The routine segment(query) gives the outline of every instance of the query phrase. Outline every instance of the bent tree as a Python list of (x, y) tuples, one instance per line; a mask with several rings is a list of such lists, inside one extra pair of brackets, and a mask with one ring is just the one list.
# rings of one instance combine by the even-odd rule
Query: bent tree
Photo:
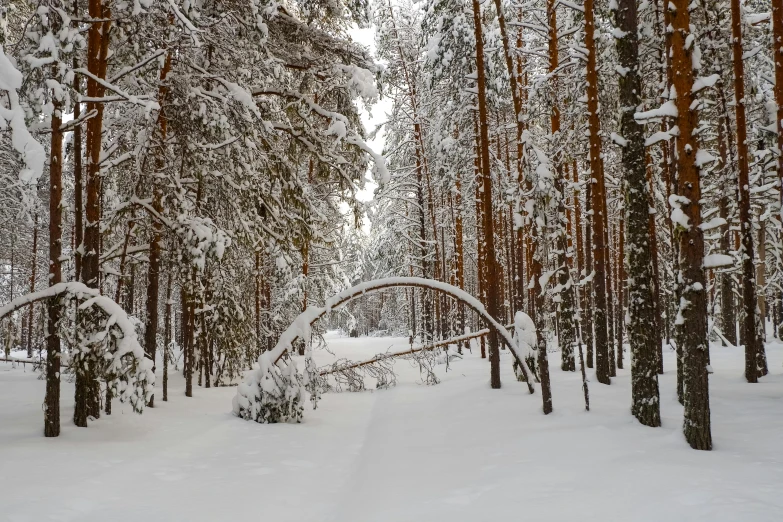
[[(247, 379), (238, 388), (233, 407), (236, 416), (262, 423), (272, 423), (301, 418), (301, 394), (302, 384), (307, 385), (310, 379), (307, 375), (299, 377), (294, 364), (280, 365), (281, 359), (290, 352), (298, 339), (310, 339), (312, 325), (323, 316), (354, 299), (387, 289), (411, 287), (431, 290), (452, 297), (474, 311), (495, 335), (504, 341), (523, 375), (530, 394), (534, 393), (532, 378), (533, 370), (527, 366), (527, 362), (517, 354), (515, 338), (485, 308), (483, 304), (470, 294), (452, 285), (419, 277), (393, 277), (362, 283), (338, 293), (327, 299), (323, 307), (310, 306), (298, 316), (280, 336), (275, 346), (270, 350), (261, 354), (258, 359), (258, 369), (249, 373)], [(551, 395), (542, 392), (544, 413), (551, 407)], [(308, 372), (314, 372), (308, 361)]]

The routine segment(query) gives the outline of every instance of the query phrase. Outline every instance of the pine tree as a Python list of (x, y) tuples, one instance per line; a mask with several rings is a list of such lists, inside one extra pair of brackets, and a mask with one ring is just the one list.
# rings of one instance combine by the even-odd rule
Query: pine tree
[(608, 250), (607, 239), (607, 222), (606, 193), (603, 165), (599, 108), (598, 78), (596, 57), (594, 0), (585, 0), (585, 46), (588, 52), (586, 69), (587, 87), (587, 105), (589, 116), (589, 154), (592, 191), (591, 200), (592, 251), (595, 276), (593, 281), (596, 366), (596, 377), (601, 384), (610, 384), (610, 364), (609, 351), (611, 347), (607, 327), (610, 319), (608, 315), (607, 276), (606, 262)]
[(632, 390), (632, 412), (642, 424), (655, 427), (661, 425), (657, 369), (655, 303), (653, 291), (649, 204), (650, 198), (646, 176), (643, 126), (633, 118), (636, 108), (640, 106), (642, 90), (637, 36), (638, 32), (638, 18), (636, 2), (632, 0), (619, 0), (615, 13), (616, 43), (620, 63), (619, 78), (619, 101), (621, 109), (621, 139), (623, 146), (622, 157), (627, 235), (628, 239), (627, 254), (629, 270), (628, 297), (630, 321), (628, 325), (629, 340), (631, 352)]
[(698, 68), (698, 60), (694, 62), (694, 45), (687, 0), (673, 0), (670, 18), (673, 29), (671, 46), (672, 50), (673, 103), (676, 108), (676, 124), (679, 130), (676, 147), (678, 166), (678, 193), (671, 198), (678, 203), (672, 213), (672, 221), (676, 222), (679, 248), (678, 278), (682, 289), (677, 320), (683, 324), (681, 337), (684, 367), (684, 400), (685, 410), (684, 431), (687, 442), (695, 449), (708, 450), (712, 449), (707, 364), (708, 357), (706, 284), (703, 266), (704, 256), (704, 236), (701, 227), (701, 183), (697, 161), (699, 144), (694, 132), (697, 123), (693, 100), (694, 68)]

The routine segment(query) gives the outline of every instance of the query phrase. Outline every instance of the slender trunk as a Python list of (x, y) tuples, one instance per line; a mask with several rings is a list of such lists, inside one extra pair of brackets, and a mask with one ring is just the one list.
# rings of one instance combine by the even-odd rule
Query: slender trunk
[[(653, 279), (653, 290), (654, 296), (653, 300), (654, 310), (653, 315), (655, 332), (654, 336), (656, 365), (658, 374), (664, 374), (662, 345), (663, 337), (663, 328), (665, 324), (665, 318), (663, 317), (664, 309), (662, 298), (662, 286), (659, 267), (659, 254), (654, 195), (652, 165), (648, 155), (648, 171), (647, 175), (649, 191), (649, 197), (648, 204), (650, 209), (648, 218), (648, 222), (650, 242), (650, 251)], [(629, 308), (631, 296), (629, 284)], [(629, 331), (629, 343), (630, 341), (630, 329)]]
[(587, 275), (584, 271), (585, 263), (584, 261), (582, 227), (582, 214), (580, 197), (579, 180), (576, 160), (572, 160), (572, 180), (574, 189), (573, 194), (573, 205), (574, 225), (573, 234), (576, 238), (576, 265), (575, 270), (578, 308), (577, 321), (579, 325), (579, 339), (580, 345), (584, 340), (585, 335), (584, 331), (585, 327), (584, 325), (585, 299), (586, 291), (578, 285), (578, 282)]
[[(144, 340), (145, 346), (145, 356), (153, 361), (153, 373), (155, 369), (157, 344), (159, 290), (162, 224), (159, 220), (153, 217), (152, 234), (150, 242), (147, 290), (146, 319)], [(160, 108), (158, 115), (158, 123), (160, 147), (156, 161), (156, 172), (153, 181), (153, 188), (152, 207), (159, 216), (163, 213), (162, 201), (163, 191), (158, 177), (162, 175), (165, 168), (165, 154), (167, 134), (167, 118), (165, 112), (165, 100), (167, 91), (166, 78), (171, 66), (171, 51), (168, 51), (164, 65), (160, 72), (160, 82), (158, 96), (158, 101)], [(149, 406), (154, 407), (154, 395), (150, 398)]]
[(607, 302), (607, 327), (609, 343), (607, 349), (609, 364), (609, 377), (615, 377), (617, 368), (616, 361), (616, 349), (617, 341), (615, 320), (616, 318), (615, 307), (616, 303), (615, 298), (615, 282), (612, 251), (611, 246), (612, 235), (610, 235), (611, 227), (607, 213), (606, 217), (605, 240), (605, 258), (606, 263), (605, 272), (606, 276)]
[(168, 374), (169, 352), (171, 341), (171, 334), (172, 294), (172, 282), (171, 265), (169, 269), (167, 276), (164, 327), (163, 367), (162, 390), (162, 399), (165, 403), (168, 399)]
[[(771, 0), (773, 33), (772, 38), (772, 60), (775, 65), (775, 75), (774, 94), (776, 107), (775, 128), (777, 136), (777, 146), (779, 153), (777, 159), (777, 171), (780, 190), (780, 210), (779, 219), (783, 224), (783, 0)], [(783, 292), (781, 292), (777, 301), (778, 311), (783, 310)]]
[[(38, 213), (36, 212), (34, 216), (33, 238), (33, 242), (31, 264), (30, 287), (30, 293), (34, 293), (35, 289), (37, 270), (38, 227)], [(26, 341), (27, 349), (27, 357), (32, 359), (33, 355), (32, 332), (32, 328), (34, 316), (34, 304), (30, 303), (28, 311), (27, 330), (27, 337)]]
[(756, 327), (756, 280), (755, 275), (753, 235), (750, 202), (749, 169), (745, 100), (741, 8), (739, 0), (731, 0), (732, 24), (732, 43), (734, 74), (735, 104), (735, 115), (737, 138), (738, 179), (739, 195), (739, 212), (742, 246), (742, 288), (744, 313), (743, 322), (745, 341), (745, 375), (747, 382), (756, 383), (759, 375), (758, 359), (763, 352), (763, 345), (758, 337)]
[[(729, 163), (727, 138), (728, 126), (727, 115), (723, 114), (718, 126), (718, 140), (719, 152), (723, 173), (721, 187), (721, 196), (719, 200), (719, 216), (727, 222), (721, 227), (720, 244), (721, 252), (728, 253), (731, 248), (729, 205), (731, 194), (731, 169)], [(737, 345), (736, 330), (736, 316), (731, 275), (725, 272), (719, 275), (720, 287), (721, 313), (720, 311), (721, 321), (720, 326), (724, 337), (733, 345)]]
[(193, 389), (193, 384), (194, 362), (195, 355), (193, 347), (194, 315), (193, 297), (190, 293), (190, 290), (183, 290), (182, 303), (183, 301), (183, 349), (185, 362), (184, 366), (186, 385), (185, 393), (186, 397), (192, 397)]
[[(488, 313), (498, 321), (499, 317), (499, 277), (494, 240), (494, 223), (492, 195), (492, 183), (490, 166), (486, 88), (481, 10), (478, 0), (472, 0), (476, 49), (477, 86), (478, 90), (479, 125), (481, 142), (480, 148), (483, 192), (482, 196), (484, 211), (483, 219), (484, 231), (485, 258), (487, 273), (486, 303)], [(497, 332), (491, 332), (489, 336), (489, 357), (491, 368), (491, 388), (500, 388), (499, 343)]]
[[(82, 159), (82, 126), (78, 125), (74, 128), (73, 135), (74, 179), (74, 236), (75, 245), (74, 254), (75, 280), (80, 282), (82, 277), (83, 240), (84, 229), (83, 220), (84, 207), (83, 200)], [(81, 113), (81, 103), (73, 103), (73, 114), (74, 120), (79, 120)], [(76, 93), (81, 93), (81, 83), (79, 75), (74, 75), (73, 88)], [(74, 17), (79, 18), (79, 0), (73, 0), (73, 11)], [(73, 62), (74, 69), (79, 67), (78, 59), (74, 55)], [(79, 26), (75, 22), (73, 26)]]
[(694, 79), (692, 34), (687, 0), (671, 0), (670, 18), (672, 29), (672, 72), (677, 112), (676, 123), (680, 131), (676, 145), (678, 168), (678, 182), (677, 201), (683, 219), (679, 221), (677, 228), (679, 239), (679, 278), (681, 289), (680, 309), (678, 315), (682, 323), (681, 343), (684, 362), (684, 432), (687, 442), (695, 449), (708, 450), (712, 447), (710, 421), (707, 363), (708, 357), (706, 286), (704, 268), (704, 236), (701, 227), (701, 203), (702, 197), (699, 168), (696, 163), (699, 141), (694, 132), (697, 122), (692, 92)]
[[(559, 294), (560, 306), (558, 338), (561, 350), (561, 370), (566, 371), (575, 371), (574, 345), (576, 340), (576, 332), (574, 314), (574, 298), (568, 257), (568, 220), (566, 220), (566, 182), (563, 170), (563, 161), (561, 152), (556, 152), (552, 159), (556, 174), (554, 190), (557, 194), (557, 212), (554, 225), (555, 245), (557, 252), (558, 286), (562, 289)], [(558, 85), (556, 74), (559, 63), (556, 8), (556, 0), (548, 0), (547, 5), (548, 29), (548, 46), (549, 62), (548, 69), (555, 93)], [(560, 134), (560, 109), (555, 95), (550, 110), (550, 125), (553, 142), (557, 144)], [(546, 324), (536, 323), (537, 330), (543, 330)], [(537, 318), (546, 316), (537, 312)], [(543, 242), (543, 233), (538, 239)], [(544, 336), (542, 331), (538, 336)]]
[(599, 383), (610, 384), (609, 351), (607, 304), (606, 241), (606, 194), (601, 147), (601, 134), (599, 110), (598, 79), (596, 60), (596, 47), (594, 39), (595, 28), (594, 11), (594, 0), (586, 0), (584, 5), (585, 13), (585, 45), (588, 51), (587, 62), (587, 98), (590, 149), (589, 154), (592, 183), (592, 240), (595, 275), (593, 279), (596, 365), (596, 376)]
[[(481, 152), (481, 140), (478, 128), (478, 123), (477, 118), (474, 118), (475, 153), (474, 162), (474, 172), (476, 215), (477, 268), (477, 281), (478, 289), (477, 293), (481, 302), (486, 304), (486, 289), (487, 285), (486, 276), (486, 261), (484, 237), (484, 210), (481, 195), (481, 173), (482, 169)], [(486, 358), (486, 347), (485, 336), (480, 339), (481, 357), (482, 359)]]
[[(96, 115), (87, 121), (86, 146), (87, 157), (86, 194), (84, 238), (82, 257), (82, 280), (90, 287), (100, 289), (99, 272), (100, 242), (100, 195), (101, 191), (100, 164), (101, 143), (104, 103), (87, 102), (87, 111), (96, 110)], [(102, 0), (89, 0), (89, 18), (106, 20), (99, 23), (90, 24), (88, 33), (87, 70), (96, 77), (101, 79), (105, 78), (107, 65), (111, 13), (108, 6), (104, 6)], [(97, 380), (90, 367), (76, 369), (74, 424), (86, 428), (88, 415), (98, 416), (99, 412), (99, 398), (95, 397)], [(87, 78), (87, 96), (93, 99), (102, 98), (106, 88), (93, 78)]]
[[(89, 287), (98, 288), (100, 232), (99, 228), (100, 210), (100, 154), (104, 103), (87, 102), (87, 112), (96, 110), (96, 115), (87, 121), (86, 145), (87, 149), (86, 204), (86, 225), (84, 231), (84, 244), (82, 278)], [(89, 18), (108, 20), (103, 22), (90, 24), (88, 34), (87, 67), (90, 73), (99, 78), (105, 78), (108, 50), (111, 12), (108, 7), (103, 5), (102, 0), (89, 0)], [(105, 88), (93, 78), (87, 78), (87, 96), (93, 99), (103, 97)]]
[[(621, 217), (617, 231), (619, 237), (618, 244), (619, 242), (618, 252), (616, 260), (617, 274), (616, 284), (617, 286), (617, 300), (618, 304), (617, 321), (618, 326), (617, 329), (618, 346), (617, 351), (617, 369), (624, 369), (623, 353), (624, 355), (624, 336), (626, 307), (625, 292), (625, 220)], [(642, 159), (644, 154), (642, 151)]]
[[(456, 265), (456, 280), (458, 288), (465, 290), (464, 261), (464, 242), (463, 207), (462, 198), (461, 175), (459, 170), (456, 175), (455, 210), (455, 243)], [(459, 325), (457, 334), (461, 335), (465, 333), (465, 306), (460, 302), (458, 316)], [(460, 351), (462, 347), (462, 343), (460, 343)]]
[[(55, 99), (51, 123), (52, 132), (49, 163), (50, 177), (49, 191), (50, 189), (49, 206), (50, 221), (49, 228), (49, 286), (62, 282), (61, 258), (62, 250), (62, 146), (63, 133), (60, 129), (62, 124), (61, 115), (61, 103)], [(44, 408), (44, 436), (49, 437), (58, 437), (60, 432), (60, 339), (57, 332), (57, 324), (60, 318), (60, 305), (57, 298), (52, 298), (48, 305), (46, 383), (46, 392)]]
[(586, 183), (585, 196), (586, 223), (585, 228), (585, 268), (586, 278), (592, 274), (591, 280), (585, 283), (583, 291), (585, 301), (583, 325), (583, 331), (585, 339), (587, 358), (587, 368), (594, 368), (594, 327), (595, 323), (594, 304), (593, 282), (595, 278), (595, 272), (593, 262), (592, 230), (593, 226), (592, 199), (592, 183), (589, 179)]

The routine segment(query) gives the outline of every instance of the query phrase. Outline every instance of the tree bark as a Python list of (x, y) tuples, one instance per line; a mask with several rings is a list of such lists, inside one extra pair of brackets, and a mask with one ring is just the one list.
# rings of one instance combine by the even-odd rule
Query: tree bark
[(607, 306), (606, 235), (606, 194), (601, 147), (601, 132), (599, 110), (598, 78), (596, 60), (594, 0), (586, 0), (584, 5), (585, 13), (585, 45), (588, 51), (587, 62), (587, 99), (590, 149), (589, 153), (592, 189), (592, 237), (595, 275), (593, 281), (596, 366), (596, 376), (599, 383), (610, 384), (609, 345), (607, 326)]
[(687, 221), (687, 228), (680, 222), (677, 232), (679, 236), (679, 275), (681, 294), (679, 316), (682, 322), (681, 340), (684, 363), (684, 433), (686, 439), (693, 449), (710, 450), (712, 446), (711, 436), (707, 362), (708, 356), (706, 289), (704, 268), (704, 237), (701, 228), (701, 202), (702, 196), (699, 170), (696, 160), (699, 143), (693, 133), (697, 123), (692, 94), (694, 77), (692, 35), (687, 0), (671, 0), (670, 18), (672, 29), (672, 72), (677, 112), (676, 123), (680, 131), (676, 146), (678, 166), (678, 189), (677, 194), (680, 210)]
[[(566, 208), (566, 184), (561, 153), (556, 151), (552, 159), (556, 173), (554, 190), (557, 194), (557, 211), (554, 225), (555, 245), (557, 252), (558, 284), (562, 289), (560, 293), (560, 306), (558, 338), (561, 350), (561, 370), (566, 371), (575, 371), (575, 362), (574, 345), (576, 341), (576, 325), (574, 315), (574, 298), (568, 256), (568, 221), (565, 216)], [(556, 0), (547, 0), (549, 72), (555, 93), (557, 93), (557, 80), (556, 73), (559, 63), (556, 8)], [(551, 134), (555, 144), (560, 136), (560, 110), (555, 96), (550, 109), (550, 120)], [(543, 319), (546, 315), (537, 313), (537, 317), (542, 319), (536, 325), (539, 337), (544, 337), (544, 351), (546, 351)], [(544, 241), (543, 237), (539, 237), (539, 241)], [(533, 276), (540, 277), (540, 273)], [(545, 305), (541, 299), (541, 306)]]
[[(100, 226), (100, 156), (104, 103), (87, 102), (87, 111), (96, 110), (96, 115), (87, 122), (86, 145), (87, 159), (86, 194), (84, 238), (82, 265), (82, 279), (88, 286), (99, 289)], [(100, 79), (105, 79), (107, 64), (111, 12), (108, 6), (104, 6), (102, 0), (89, 0), (89, 18), (106, 20), (99, 23), (93, 23), (89, 26), (87, 53), (88, 57), (87, 68), (90, 73)], [(95, 406), (99, 401), (95, 394), (95, 377), (91, 368), (79, 368), (76, 372), (74, 422), (77, 426), (86, 427), (88, 414), (98, 415)], [(93, 78), (87, 78), (87, 96), (93, 99), (102, 98), (106, 89)]]
[(745, 378), (750, 383), (758, 382), (759, 370), (758, 360), (763, 352), (763, 347), (756, 328), (756, 309), (757, 303), (754, 258), (753, 232), (750, 203), (749, 166), (745, 101), (741, 8), (739, 0), (731, 0), (732, 24), (732, 45), (735, 97), (735, 114), (737, 138), (738, 179), (739, 193), (739, 213), (742, 247), (742, 288), (744, 315), (743, 324), (745, 343)]
[[(30, 293), (34, 292), (35, 288), (37, 272), (37, 259), (38, 237), (38, 213), (36, 212), (34, 216), (33, 237), (33, 242), (31, 264), (30, 287)], [(27, 349), (27, 357), (32, 359), (33, 355), (32, 332), (32, 327), (34, 320), (34, 305), (31, 303), (28, 310), (27, 331), (27, 337), (26, 341)]]
[[(50, 193), (49, 202), (50, 221), (49, 226), (49, 286), (62, 282), (61, 260), (62, 252), (62, 146), (63, 134), (60, 128), (62, 124), (61, 113), (61, 103), (55, 99), (51, 123), (52, 130), (49, 163), (49, 171), (50, 175), (49, 186)], [(60, 305), (57, 298), (49, 300), (48, 308), (47, 341), (46, 386), (44, 413), (44, 436), (49, 437), (58, 437), (60, 432), (60, 339), (57, 332), (57, 324), (60, 318)]]
[[(585, 306), (584, 307), (583, 332), (585, 339), (587, 358), (587, 367), (592, 369), (594, 366), (594, 326), (595, 322), (594, 307), (593, 282), (591, 281), (585, 283), (583, 290)], [(594, 273), (593, 257), (592, 253), (593, 249), (591, 244), (592, 232), (592, 183), (588, 179), (586, 183), (585, 196), (586, 221), (585, 228), (585, 278)]]
[[(482, 197), (484, 213), (483, 218), (485, 257), (487, 273), (486, 303), (488, 312), (495, 320), (499, 320), (499, 298), (498, 294), (499, 278), (494, 240), (494, 223), (492, 193), (492, 184), (489, 154), (488, 121), (483, 41), (483, 33), (480, 4), (477, 0), (472, 0), (476, 49), (477, 84), (478, 90), (479, 123), (481, 143), (480, 151), (481, 159)], [(493, 389), (500, 388), (499, 340), (497, 334), (493, 332), (489, 334), (489, 357), (491, 369), (490, 381)]]
[[(146, 316), (144, 342), (145, 346), (145, 356), (153, 361), (153, 373), (155, 369), (157, 343), (160, 266), (161, 264), (161, 247), (162, 223), (153, 216), (152, 235), (150, 242), (146, 303)], [(171, 66), (171, 51), (168, 51), (164, 65), (160, 72), (160, 83), (158, 93), (158, 101), (160, 108), (158, 115), (158, 122), (160, 146), (156, 160), (156, 172), (152, 182), (153, 188), (152, 207), (158, 215), (162, 215), (163, 211), (162, 203), (163, 191), (158, 178), (165, 167), (165, 154), (167, 134), (167, 119), (165, 111), (165, 100), (167, 92), (166, 79)], [(154, 407), (154, 395), (152, 395), (149, 402), (149, 407)]]
[[(632, 413), (644, 425), (656, 427), (661, 425), (659, 392), (657, 375), (659, 347), (656, 334), (655, 301), (653, 267), (656, 260), (652, 258), (650, 201), (645, 164), (644, 127), (634, 119), (634, 113), (641, 104), (641, 81), (639, 66), (638, 24), (637, 5), (636, 0), (619, 0), (615, 16), (615, 24), (621, 37), (615, 39), (620, 64), (625, 73), (619, 76), (619, 101), (621, 108), (621, 135), (627, 141), (622, 153), (624, 177), (623, 183), (625, 204), (628, 270), (628, 310), (629, 314), (628, 333), (631, 355)], [(623, 266), (622, 257), (618, 262)]]
[[(772, 58), (775, 65), (775, 79), (774, 94), (776, 106), (775, 129), (777, 136), (777, 145), (779, 153), (777, 160), (777, 171), (780, 188), (780, 207), (779, 219), (783, 224), (783, 0), (772, 0), (771, 5), (772, 23), (773, 27), (772, 44)], [(783, 308), (783, 293), (779, 293), (778, 309)]]

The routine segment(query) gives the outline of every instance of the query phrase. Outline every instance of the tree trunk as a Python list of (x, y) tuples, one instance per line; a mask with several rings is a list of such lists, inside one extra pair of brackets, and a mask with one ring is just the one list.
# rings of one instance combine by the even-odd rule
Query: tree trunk
[[(777, 147), (779, 152), (777, 160), (777, 171), (780, 190), (780, 207), (779, 220), (783, 224), (783, 0), (771, 0), (773, 33), (772, 44), (772, 59), (775, 65), (775, 77), (774, 94), (776, 107), (775, 128), (777, 135)], [(779, 312), (783, 311), (783, 292), (778, 293), (777, 307)]]
[[(144, 338), (145, 348), (145, 356), (153, 361), (153, 373), (155, 369), (157, 345), (159, 289), (162, 224), (157, 218), (153, 217), (152, 236), (150, 241), (149, 254), (145, 332)], [(163, 191), (158, 178), (165, 167), (165, 154), (167, 134), (167, 118), (165, 112), (165, 100), (167, 91), (166, 78), (171, 66), (171, 51), (168, 51), (164, 65), (160, 72), (160, 82), (158, 96), (158, 101), (160, 108), (158, 115), (158, 125), (160, 136), (160, 150), (156, 159), (156, 167), (157, 171), (152, 182), (153, 188), (152, 206), (157, 215), (162, 215), (163, 211), (162, 203)], [(149, 401), (149, 407), (154, 407), (154, 394)]]
[[(36, 212), (34, 216), (33, 239), (33, 243), (31, 264), (30, 287), (30, 293), (34, 293), (35, 289), (37, 270), (38, 226), (38, 213)], [(34, 314), (34, 303), (29, 304), (27, 327), (27, 337), (26, 341), (27, 349), (27, 358), (33, 358), (32, 329)]]
[[(87, 121), (86, 148), (87, 155), (86, 198), (85, 212), (87, 221), (84, 230), (84, 243), (82, 265), (82, 278), (87, 286), (99, 289), (100, 223), (100, 156), (104, 103), (87, 102), (87, 111), (96, 110), (96, 115)], [(106, 20), (99, 23), (94, 23), (89, 25), (87, 53), (88, 57), (87, 70), (99, 79), (105, 78), (107, 65), (111, 13), (109, 7), (103, 5), (102, 0), (89, 0), (89, 18)], [(81, 427), (87, 427), (87, 417), (91, 412), (95, 417), (99, 412), (94, 408), (99, 399), (94, 397), (96, 380), (91, 368), (79, 368), (76, 373), (74, 423)], [(106, 89), (93, 78), (87, 78), (87, 96), (93, 99), (102, 98)]]
[(169, 271), (167, 275), (166, 296), (164, 324), (164, 339), (163, 362), (162, 396), (162, 400), (166, 403), (168, 395), (168, 374), (169, 352), (171, 341), (171, 334), (172, 294), (172, 280), (171, 267), (169, 262)]
[[(479, 123), (481, 143), (480, 147), (483, 192), (482, 197), (484, 213), (483, 218), (485, 257), (487, 273), (486, 283), (487, 311), (494, 319), (499, 320), (499, 277), (494, 240), (494, 223), (492, 195), (492, 182), (490, 169), (488, 127), (483, 40), (483, 31), (480, 5), (478, 0), (472, 0), (476, 49), (476, 59), (479, 117)], [(495, 389), (500, 388), (499, 343), (497, 333), (491, 332), (489, 336), (489, 357), (491, 368), (491, 387)]]
[[(661, 425), (658, 380), (657, 376), (659, 343), (656, 332), (653, 268), (655, 261), (651, 256), (650, 196), (645, 166), (645, 140), (643, 126), (634, 119), (634, 113), (641, 104), (641, 79), (639, 73), (639, 57), (637, 4), (635, 0), (619, 0), (615, 16), (615, 25), (622, 37), (615, 39), (620, 65), (626, 73), (619, 76), (619, 103), (622, 108), (621, 121), (621, 135), (627, 141), (622, 153), (626, 224), (628, 271), (628, 310), (629, 314), (628, 333), (631, 355), (632, 413), (644, 425), (656, 427)], [(623, 243), (621, 238), (621, 258), (618, 263), (623, 266)]]
[[(464, 235), (462, 192), (460, 171), (456, 173), (455, 211), (455, 243), (456, 265), (456, 280), (458, 288), (465, 290), (464, 261)], [(458, 317), (459, 325), (457, 335), (461, 335), (465, 333), (465, 309), (464, 305), (460, 303)], [(462, 350), (462, 343), (459, 343), (459, 349)]]
[[(477, 283), (478, 289), (477, 293), (480, 301), (486, 304), (487, 273), (484, 237), (484, 212), (480, 186), (482, 180), (480, 176), (482, 171), (481, 163), (481, 140), (478, 128), (478, 120), (474, 118), (475, 155), (474, 160), (474, 173), (476, 213), (476, 232), (477, 254)], [(480, 350), (482, 359), (486, 358), (486, 346), (485, 337), (481, 337), (480, 342)]]
[[(568, 222), (565, 215), (566, 209), (566, 184), (561, 153), (556, 151), (552, 160), (556, 174), (554, 190), (557, 194), (557, 211), (554, 225), (555, 243), (557, 254), (558, 283), (561, 288), (558, 338), (561, 350), (561, 370), (566, 371), (575, 371), (574, 345), (576, 340), (576, 326), (574, 316), (574, 298), (568, 257)], [(557, 81), (556, 72), (559, 64), (556, 7), (556, 0), (547, 0), (549, 72), (554, 92), (557, 92)], [(551, 134), (555, 143), (560, 135), (560, 110), (555, 95), (550, 110), (550, 118)], [(543, 319), (546, 315), (537, 311), (537, 319), (542, 319), (536, 325), (539, 337), (544, 337), (544, 351), (546, 351)], [(542, 233), (538, 239), (542, 243), (544, 238)], [(537, 292), (544, 292), (543, 288)], [(544, 305), (543, 298), (540, 305)], [(539, 244), (537, 251), (541, 248)]]
[[(49, 163), (50, 177), (49, 212), (50, 216), (49, 233), (49, 286), (62, 282), (61, 258), (62, 252), (62, 146), (63, 133), (60, 129), (62, 124), (61, 115), (61, 103), (55, 99), (51, 123), (52, 132)], [(48, 303), (46, 385), (46, 391), (44, 409), (44, 436), (49, 437), (58, 437), (60, 432), (60, 340), (57, 331), (57, 324), (60, 318), (60, 305), (57, 298), (52, 298)]]
[(607, 306), (606, 239), (607, 235), (606, 228), (606, 194), (601, 147), (601, 134), (599, 110), (598, 78), (596, 60), (594, 8), (594, 0), (586, 0), (584, 5), (585, 13), (585, 45), (588, 51), (587, 62), (587, 104), (589, 116), (590, 146), (589, 156), (592, 181), (592, 223), (593, 233), (592, 237), (595, 275), (593, 281), (596, 366), (596, 376), (599, 383), (610, 384), (610, 376), (609, 343), (607, 327)]
[[(653, 280), (654, 308), (655, 336), (654, 334), (656, 366), (658, 374), (664, 374), (662, 345), (663, 337), (663, 329), (665, 325), (665, 319), (663, 316), (665, 308), (662, 299), (662, 286), (659, 268), (659, 255), (656, 219), (656, 214), (651, 211), (648, 217), (648, 222), (650, 242), (650, 253), (651, 257)], [(650, 209), (655, 210), (655, 202), (653, 186), (652, 162), (648, 166), (648, 189), (649, 187), (648, 204)], [(629, 284), (629, 308), (630, 306), (631, 292)], [(630, 329), (629, 331), (629, 343), (630, 341)], [(629, 260), (629, 271), (631, 269)]]
[[(593, 275), (592, 280), (584, 284), (584, 300), (585, 304), (584, 308), (583, 331), (587, 348), (587, 368), (594, 368), (594, 330), (595, 318), (594, 314)], [(592, 233), (592, 184), (589, 179), (586, 183), (585, 196), (586, 223), (585, 226), (585, 278), (594, 273), (593, 256), (592, 252), (593, 248), (591, 243)]]
[(756, 308), (757, 304), (752, 221), (750, 203), (749, 168), (745, 100), (741, 9), (739, 0), (731, 0), (732, 24), (732, 43), (735, 97), (735, 114), (737, 138), (738, 179), (739, 193), (739, 213), (742, 247), (742, 288), (744, 313), (743, 324), (745, 343), (745, 378), (750, 383), (757, 382), (759, 374), (758, 360), (763, 352), (763, 345), (758, 337), (756, 327)]
[(712, 446), (711, 436), (707, 362), (708, 355), (706, 289), (704, 268), (704, 238), (702, 229), (700, 172), (696, 162), (699, 140), (693, 133), (697, 123), (692, 94), (694, 77), (692, 35), (687, 0), (671, 0), (670, 18), (672, 29), (672, 66), (673, 86), (676, 91), (677, 125), (680, 131), (676, 146), (678, 165), (678, 184), (677, 199), (684, 219), (678, 224), (679, 246), (679, 270), (678, 279), (681, 284), (681, 302), (679, 314), (683, 322), (681, 340), (684, 363), (684, 433), (686, 439), (693, 449), (709, 450)]
[[(81, 282), (84, 234), (83, 215), (84, 211), (83, 198), (82, 159), (82, 126), (77, 124), (73, 131), (74, 183), (74, 239), (75, 243), (74, 256), (75, 280)], [(73, 114), (74, 120), (79, 120), (81, 112), (81, 103), (73, 103)], [(76, 93), (81, 93), (81, 83), (79, 75), (74, 75), (73, 88)], [(73, 7), (74, 17), (79, 18), (79, 0), (73, 0)], [(78, 59), (74, 55), (73, 62), (74, 69), (79, 67)]]

